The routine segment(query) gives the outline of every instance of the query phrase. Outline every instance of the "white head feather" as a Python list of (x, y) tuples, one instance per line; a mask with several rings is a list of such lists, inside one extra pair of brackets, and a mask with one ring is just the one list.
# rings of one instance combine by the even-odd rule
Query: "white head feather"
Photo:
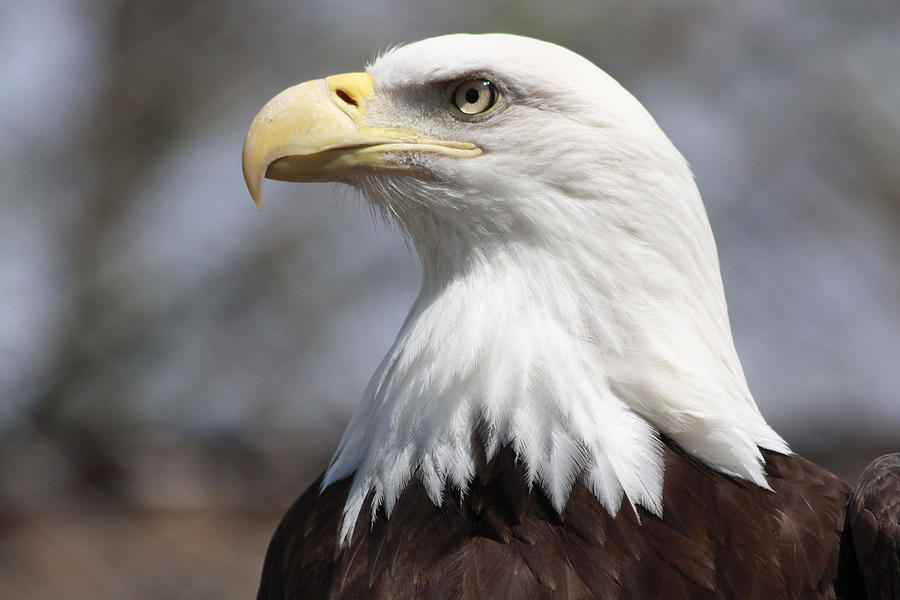
[[(611, 514), (617, 513), (623, 499), (661, 515), (663, 470), (659, 432), (714, 468), (767, 488), (760, 447), (788, 453), (787, 445), (766, 423), (752, 399), (733, 345), (715, 245), (702, 202), (686, 162), (637, 100), (594, 64), (560, 46), (511, 35), (453, 35), (429, 39), (388, 51), (367, 68), (376, 85), (369, 115), (374, 124), (413, 126), (426, 135), (477, 143), (485, 152), (473, 160), (421, 154), (396, 158), (415, 163), (427, 177), (361, 172), (353, 182), (372, 202), (394, 216), (409, 235), (423, 262), (422, 288), (394, 344), (373, 377), (329, 467), (322, 487), (351, 474), (354, 479), (344, 512), (341, 542), (350, 536), (366, 496), (374, 493), (373, 514), (382, 503), (388, 514), (411, 477), (421, 478), (431, 499), (439, 505), (448, 484), (464, 493), (474, 473), (477, 437), (490, 457), (506, 444), (514, 447), (531, 483), (538, 483), (561, 511), (574, 481), (581, 476)], [(489, 118), (468, 122), (451, 116), (443, 93), (449, 83), (474, 75), (490, 80), (502, 90), (504, 105)]]

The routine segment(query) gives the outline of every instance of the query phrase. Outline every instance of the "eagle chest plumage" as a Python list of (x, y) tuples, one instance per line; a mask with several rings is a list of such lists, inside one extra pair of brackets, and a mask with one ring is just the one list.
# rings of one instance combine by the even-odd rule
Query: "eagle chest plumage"
[(844, 597), (842, 589), (855, 583), (836, 580), (845, 509), (851, 490), (834, 476), (799, 457), (766, 453), (767, 472), (775, 494), (738, 479), (722, 476), (666, 440), (665, 511), (662, 518), (626, 506), (612, 518), (584, 486), (575, 484), (565, 510), (559, 515), (540, 489), (527, 489), (522, 465), (507, 448), (487, 464), (482, 461), (469, 492), (463, 497), (449, 492), (440, 508), (429, 501), (421, 484), (411, 483), (401, 495), (390, 518), (381, 513), (370, 528), (368, 514), (362, 514), (349, 545), (339, 550), (334, 547), (349, 481), (335, 483), (319, 494), (318, 481), (295, 503), (279, 527), (266, 558), (259, 600), (318, 598), (338, 599), (489, 598), (559, 598), (808, 599)]
[(365, 72), (337, 75), (287, 88), (263, 106), (248, 131), (243, 151), (243, 172), (252, 196), (261, 208), (263, 179), (345, 182), (362, 192), (374, 210), (400, 226), (422, 260), (423, 285), (396, 340), (372, 378), (326, 472), (290, 509), (268, 549), (259, 600), (420, 598), (779, 599), (900, 598), (900, 454), (886, 457), (866, 470), (857, 491), (795, 454), (765, 420), (753, 399), (734, 347), (715, 244), (697, 186), (683, 157), (636, 99), (589, 61), (559, 46), (519, 36), (445, 36), (395, 48), (376, 59)]

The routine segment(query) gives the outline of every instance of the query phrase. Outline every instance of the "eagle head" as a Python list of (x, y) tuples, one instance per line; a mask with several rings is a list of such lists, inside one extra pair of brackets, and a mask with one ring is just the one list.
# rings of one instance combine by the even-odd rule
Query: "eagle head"
[(324, 485), (351, 475), (355, 479), (345, 508), (343, 538), (349, 536), (366, 496), (389, 511), (411, 477), (420, 477), (434, 503), (440, 504), (449, 485), (464, 493), (474, 473), (476, 452), (492, 455), (510, 445), (524, 464), (529, 485), (537, 482), (560, 511), (576, 478), (582, 478), (611, 514), (626, 500), (661, 515), (663, 470), (659, 437), (662, 433), (714, 468), (767, 488), (759, 447), (788, 453), (786, 443), (765, 423), (749, 391), (733, 344), (713, 235), (688, 164), (639, 102), (608, 75), (583, 57), (556, 45), (516, 35), (446, 35), (391, 49), (374, 60), (364, 72), (337, 75), (289, 87), (267, 103), (252, 122), (243, 150), (243, 170), (251, 195), (261, 208), (263, 179), (340, 182), (358, 188), (373, 206), (401, 226), (424, 264), (422, 287), (397, 338), (373, 377), (329, 467)]

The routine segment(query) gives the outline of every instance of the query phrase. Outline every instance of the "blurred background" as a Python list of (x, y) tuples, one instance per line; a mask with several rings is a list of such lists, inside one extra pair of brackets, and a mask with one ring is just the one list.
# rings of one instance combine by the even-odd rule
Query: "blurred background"
[(418, 288), (419, 267), (396, 231), (374, 223), (353, 194), (334, 186), (267, 183), (267, 211), (258, 214), (244, 187), (239, 163), (243, 136), (255, 112), (274, 93), (299, 81), (358, 69), (387, 46), (443, 33), (502, 31), (530, 35), (566, 45), (609, 71), (645, 104), (693, 165), (717, 237), (738, 350), (761, 410), (793, 448), (852, 482), (871, 457), (900, 447), (900, 4), (895, 1), (761, 0), (755, 2), (591, 0), (568, 2), (362, 0), (305, 1), (35, 0), (0, 3), (0, 437), (0, 596), (6, 599), (253, 598), (267, 542), (285, 509), (324, 467), (371, 373), (390, 344)]

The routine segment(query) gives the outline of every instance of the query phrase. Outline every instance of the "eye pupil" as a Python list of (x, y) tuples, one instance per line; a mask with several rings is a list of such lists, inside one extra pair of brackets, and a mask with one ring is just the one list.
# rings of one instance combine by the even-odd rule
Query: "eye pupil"
[(479, 92), (475, 89), (468, 89), (465, 94), (465, 99), (468, 103), (473, 104), (479, 99)]

